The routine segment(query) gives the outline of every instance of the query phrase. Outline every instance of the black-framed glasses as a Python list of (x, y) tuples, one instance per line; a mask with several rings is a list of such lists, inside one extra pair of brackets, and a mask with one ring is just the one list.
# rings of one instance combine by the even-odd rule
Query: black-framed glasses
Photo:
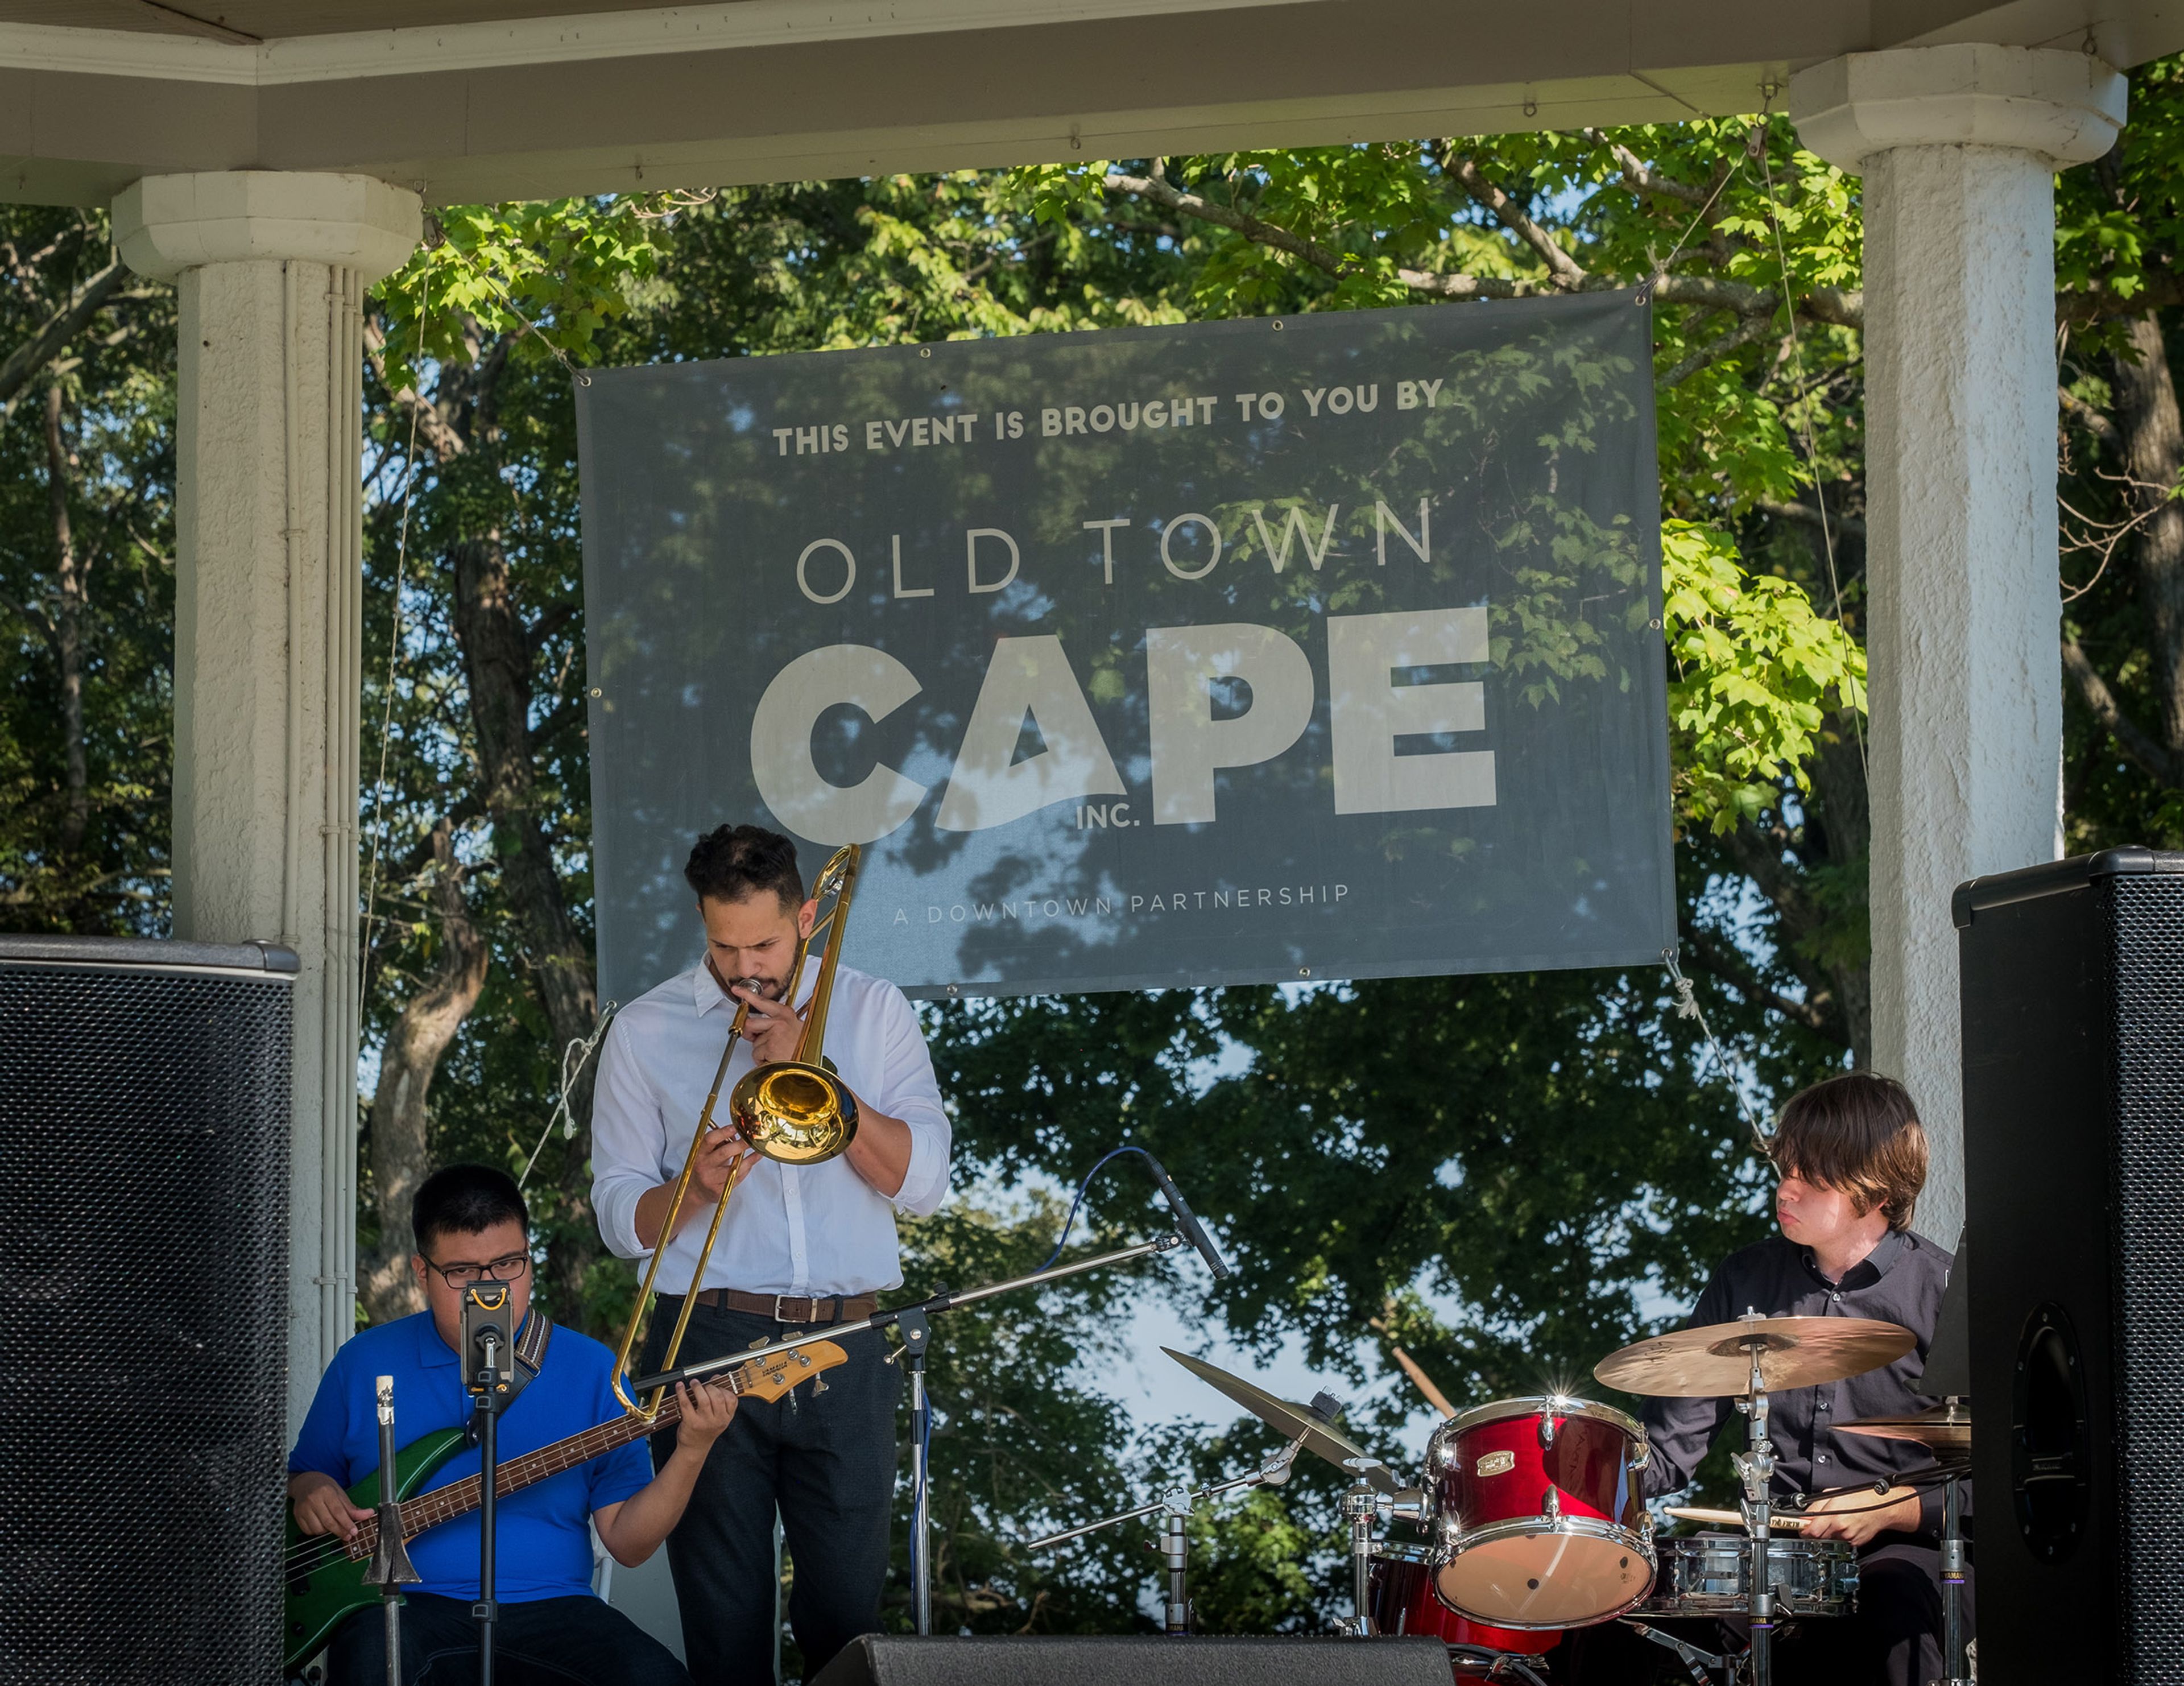
[(440, 1276), (451, 1290), (459, 1292), (476, 1282), (488, 1279), (506, 1281), (518, 1281), (532, 1263), (528, 1253), (519, 1253), (491, 1261), (488, 1264), (461, 1263), (443, 1266), (428, 1259), (424, 1261), (428, 1268)]

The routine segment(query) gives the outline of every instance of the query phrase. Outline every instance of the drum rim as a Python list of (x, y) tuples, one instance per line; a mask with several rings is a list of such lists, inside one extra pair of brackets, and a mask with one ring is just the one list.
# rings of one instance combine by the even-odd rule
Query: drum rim
[[(1855, 1560), (1857, 1549), (1846, 1540), (1805, 1538), (1769, 1535), (1769, 1555), (1809, 1556), (1818, 1560)], [(1748, 1535), (1724, 1534), (1658, 1537), (1653, 1542), (1657, 1555), (1666, 1552), (1680, 1556), (1693, 1553), (1702, 1545), (1730, 1544), (1741, 1557), (1748, 1555), (1751, 1540)]]
[(1604, 1403), (1568, 1396), (1522, 1396), (1489, 1403), (1462, 1411), (1438, 1426), (1432, 1438), (1436, 1441), (1451, 1438), (1481, 1424), (1516, 1417), (1549, 1415), (1589, 1418), (1620, 1428), (1643, 1448), (1648, 1444), (1642, 1424), (1629, 1414)]
[(1554, 1533), (1589, 1535), (1623, 1544), (1645, 1560), (1651, 1572), (1630, 1599), (1607, 1611), (1567, 1622), (1530, 1622), (1482, 1614), (1454, 1602), (1443, 1592), (1436, 1572), (1430, 1582), (1436, 1597), (1452, 1611), (1476, 1622), (1511, 1631), (1566, 1631), (1613, 1620), (1635, 1606), (1650, 1593), (1659, 1573), (1650, 1538), (1599, 1518), (1564, 1516), (1544, 1527), (1534, 1526), (1544, 1519), (1535, 1517), (1507, 1518), (1450, 1538), (1446, 1553), (1432, 1566), (1437, 1571), (1456, 1563), (1466, 1550), (1508, 1537), (1531, 1538)]

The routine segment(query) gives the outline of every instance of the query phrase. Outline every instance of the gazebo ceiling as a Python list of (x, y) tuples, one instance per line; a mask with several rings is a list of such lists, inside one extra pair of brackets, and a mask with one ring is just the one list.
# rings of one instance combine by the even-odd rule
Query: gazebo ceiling
[(1239, 148), (1677, 119), (1752, 110), (1795, 68), (1847, 52), (1966, 40), (2088, 49), (2121, 66), (2184, 47), (2184, 8), (2166, 0), (749, 0), (666, 8), (602, 0), (581, 14), (533, 0), (0, 0), (0, 197), (47, 203), (99, 203), (145, 173), (245, 169), (365, 171), (451, 202)]

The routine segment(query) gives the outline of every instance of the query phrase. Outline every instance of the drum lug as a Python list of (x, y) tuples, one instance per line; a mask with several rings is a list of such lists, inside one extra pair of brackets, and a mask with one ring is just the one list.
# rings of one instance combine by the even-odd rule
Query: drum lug
[(1551, 1483), (1546, 1490), (1542, 1504), (1540, 1516), (1552, 1522), (1560, 1522), (1562, 1512), (1558, 1489)]
[(1560, 1419), (1551, 1413), (1543, 1413), (1540, 1417), (1538, 1429), (1538, 1438), (1543, 1450), (1551, 1449), (1554, 1443), (1560, 1424)]
[(1649, 1465), (1651, 1458), (1651, 1441), (1641, 1426), (1638, 1436), (1638, 1448), (1637, 1455), (1630, 1466), (1633, 1473), (1645, 1470)]

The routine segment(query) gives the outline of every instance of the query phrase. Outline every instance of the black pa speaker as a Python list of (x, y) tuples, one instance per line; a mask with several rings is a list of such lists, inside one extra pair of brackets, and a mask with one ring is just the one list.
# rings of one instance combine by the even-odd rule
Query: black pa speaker
[(1970, 881), (1953, 898), (1960, 946), (1967, 1226), (1980, 1252), (1970, 1298), (1980, 1675), (1991, 1686), (2120, 1682), (2141, 1686), (2184, 1680), (2184, 854), (2122, 849)]
[(0, 1683), (48, 1686), (270, 1683), (279, 1677), (287, 1320), (292, 953), (284, 949), (81, 938), (0, 936)]
[(1171, 1636), (929, 1637), (866, 1635), (854, 1641), (814, 1678), (810, 1686), (1450, 1686), (1450, 1665), (1445, 1644), (1432, 1639)]

